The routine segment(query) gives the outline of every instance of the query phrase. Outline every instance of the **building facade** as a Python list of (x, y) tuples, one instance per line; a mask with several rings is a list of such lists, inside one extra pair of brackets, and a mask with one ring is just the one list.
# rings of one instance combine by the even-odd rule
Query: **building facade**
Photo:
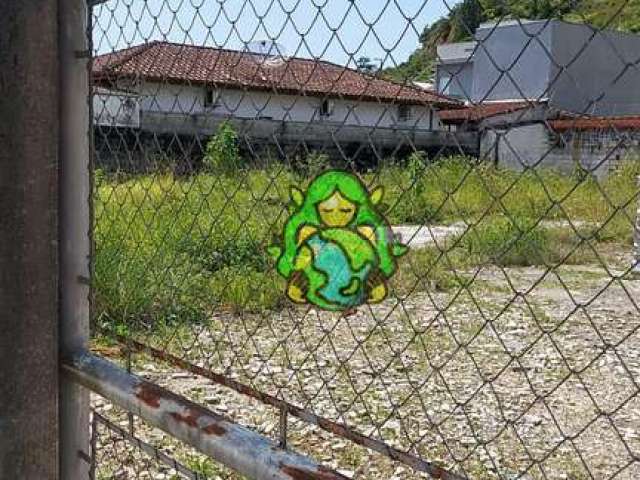
[(637, 66), (640, 59), (640, 35), (598, 29), (585, 24), (577, 24), (556, 20), (512, 20), (496, 23), (482, 24), (475, 33), (476, 41), (438, 46), (438, 64), (436, 70), (436, 82), (440, 94), (448, 91), (450, 95), (473, 104), (495, 101), (528, 100), (547, 103), (554, 108), (576, 114), (603, 116), (620, 116), (640, 113), (640, 70)]
[(476, 32), (474, 41), (439, 46), (436, 74), (437, 90), (467, 103), (466, 108), (440, 112), (442, 123), (455, 127), (457, 131), (474, 131), (479, 135), (480, 156), (499, 165), (520, 170), (532, 167), (550, 167), (569, 172), (579, 167), (599, 176), (605, 175), (626, 159), (639, 157), (638, 135), (640, 104), (640, 36), (618, 32), (598, 30), (588, 25), (569, 23), (557, 20), (513, 20), (505, 22), (481, 25)]
[(400, 151), (440, 149), (444, 146), (476, 148), (477, 144), (471, 134), (459, 139), (453, 138), (440, 121), (438, 112), (442, 109), (459, 108), (460, 103), (445, 96), (410, 85), (397, 84), (360, 71), (322, 61), (298, 58), (272, 58), (251, 53), (161, 42), (150, 43), (100, 56), (95, 59), (93, 77), (97, 90), (94, 96), (94, 118), (105, 141), (119, 141), (123, 133), (112, 129), (121, 126), (115, 123), (114, 104), (120, 99), (129, 103), (135, 98), (137, 119), (130, 119), (131, 127), (127, 133), (136, 137), (174, 135), (195, 138), (199, 144), (215, 133), (221, 122), (231, 122), (242, 137), (252, 143), (246, 147), (275, 144), (280, 154), (316, 150), (344, 157), (369, 149), (368, 155), (382, 156)]

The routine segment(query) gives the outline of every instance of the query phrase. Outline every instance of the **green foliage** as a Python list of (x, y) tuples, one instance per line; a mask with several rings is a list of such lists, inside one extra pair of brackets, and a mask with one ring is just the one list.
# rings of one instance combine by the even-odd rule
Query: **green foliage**
[[(96, 240), (94, 304), (98, 326), (125, 332), (135, 328), (153, 330), (178, 323), (205, 323), (216, 310), (255, 311), (280, 308), (284, 301), (284, 285), (266, 248), (282, 230), (292, 184), (303, 186), (309, 180), (280, 167), (264, 170), (246, 170), (235, 176), (204, 173), (188, 177), (176, 177), (172, 173), (123, 177), (96, 172)], [(636, 178), (640, 173), (640, 160), (630, 160), (601, 182), (590, 176), (571, 176), (548, 170), (521, 172), (502, 170), (461, 156), (430, 163), (422, 154), (416, 154), (403, 165), (389, 165), (365, 176), (366, 184), (384, 186), (383, 208), (392, 225), (411, 223), (439, 224), (463, 221), (473, 226), (462, 238), (448, 240), (446, 245), (411, 251), (399, 261), (399, 270), (392, 280), (398, 294), (408, 293), (415, 288), (448, 289), (466, 281), (457, 271), (478, 263), (517, 265), (596, 262), (595, 249), (620, 249), (620, 245), (630, 246), (638, 198)]]
[(419, 48), (411, 54), (407, 60), (392, 68), (388, 68), (383, 71), (383, 76), (387, 79), (402, 83), (414, 81), (430, 81), (433, 77), (435, 69), (435, 52), (431, 49)]
[[(113, 179), (104, 181), (95, 197), (96, 213), (95, 307), (99, 325), (111, 328), (149, 328), (174, 322), (202, 322), (216, 309), (226, 308), (249, 310), (276, 307), (280, 290), (277, 276), (269, 270), (269, 262), (264, 246), (278, 228), (277, 221), (287, 198), (287, 189), (295, 180), (288, 171), (260, 171), (233, 178), (223, 175), (203, 174), (191, 177), (175, 177), (171, 174), (143, 176), (125, 180)], [(273, 294), (264, 293), (270, 287)]]
[(504, 215), (513, 217), (562, 221), (569, 219), (599, 225), (599, 240), (631, 243), (631, 219), (634, 214), (634, 201), (637, 189), (634, 183), (635, 173), (639, 169), (640, 161), (634, 160), (623, 164), (621, 168), (601, 182), (589, 175), (568, 175), (552, 170), (541, 170), (521, 172), (499, 169), (492, 165), (461, 157), (454, 157), (427, 164), (420, 175), (420, 165), (413, 159), (406, 168), (391, 166), (383, 168), (372, 177), (385, 186), (385, 203), (387, 207), (387, 217), (393, 224), (412, 223), (450, 223), (462, 219), (466, 221), (476, 221), (487, 215)]
[(415, 291), (425, 290), (438, 291), (447, 291), (464, 284), (465, 279), (456, 273), (456, 267), (452, 263), (450, 258), (437, 248), (433, 247), (412, 250), (403, 258), (398, 271), (390, 282), (395, 295), (406, 296)]
[(106, 176), (106, 174), (104, 170), (100, 168), (96, 168), (94, 171), (94, 188), (98, 188), (104, 184)]
[(301, 179), (312, 178), (319, 174), (330, 166), (330, 160), (328, 155), (317, 151), (313, 151), (306, 156), (297, 158), (295, 168), (301, 178)]
[(491, 216), (485, 218), (461, 237), (461, 247), (473, 262), (482, 264), (487, 263), (503, 266), (515, 265), (520, 266), (538, 265), (543, 264), (547, 261), (550, 249), (548, 236), (545, 230), (536, 225), (536, 221), (526, 218), (510, 218), (503, 216)]
[(207, 142), (203, 163), (207, 171), (214, 173), (232, 172), (244, 166), (239, 152), (237, 134), (231, 123), (223, 122), (218, 128), (217, 133)]
[(577, 5), (575, 10), (570, 12), (565, 16), (567, 20), (592, 24), (596, 27), (601, 28), (613, 29), (635, 33), (640, 33), (640, 0), (581, 0)]

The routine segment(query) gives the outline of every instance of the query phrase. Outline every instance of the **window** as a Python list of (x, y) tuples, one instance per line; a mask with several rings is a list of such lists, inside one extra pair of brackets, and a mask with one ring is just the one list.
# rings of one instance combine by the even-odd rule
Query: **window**
[(329, 100), (323, 100), (320, 105), (319, 108), (319, 115), (322, 117), (326, 117), (330, 116), (333, 112), (333, 104), (334, 103)]
[(398, 110), (397, 114), (398, 118), (398, 122), (406, 122), (410, 120), (412, 115), (411, 106), (409, 105), (401, 104), (399, 105), (398, 106)]
[(206, 89), (205, 93), (204, 106), (206, 108), (216, 108), (219, 104), (219, 91), (215, 89)]

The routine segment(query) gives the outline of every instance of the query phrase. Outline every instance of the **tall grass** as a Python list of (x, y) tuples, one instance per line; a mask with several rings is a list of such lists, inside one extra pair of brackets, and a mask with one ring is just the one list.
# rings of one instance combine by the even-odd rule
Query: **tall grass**
[[(245, 311), (279, 308), (283, 301), (284, 283), (275, 273), (265, 249), (278, 234), (288, 214), (289, 186), (309, 181), (279, 165), (267, 170), (244, 170), (233, 175), (206, 173), (181, 178), (169, 173), (126, 177), (97, 176), (96, 206), (95, 309), (98, 326), (123, 329), (149, 327), (180, 321), (202, 322), (218, 309)], [(630, 244), (637, 197), (636, 175), (640, 173), (640, 162), (630, 163), (603, 181), (568, 176), (552, 171), (516, 173), (474, 163), (466, 159), (456, 158), (428, 165), (423, 159), (405, 167), (389, 166), (363, 175), (366, 183), (385, 186), (385, 210), (391, 223), (444, 223), (463, 220), (472, 227), (452, 246), (452, 254), (444, 256), (434, 248), (414, 252), (400, 261), (401, 268), (394, 282), (400, 294), (428, 271), (429, 280), (416, 282), (423, 288), (450, 289), (461, 282), (452, 272), (451, 257), (462, 266), (473, 264), (526, 265), (559, 262), (571, 251), (579, 251), (569, 258), (572, 262), (588, 261), (584, 243), (611, 242)]]
[(591, 177), (574, 176), (551, 170), (531, 170), (524, 172), (498, 169), (493, 166), (458, 157), (423, 166), (420, 175), (413, 174), (410, 169), (401, 167), (388, 167), (369, 176), (368, 181), (384, 184), (387, 191), (388, 217), (392, 223), (450, 223), (458, 220), (473, 221), (489, 215), (499, 215), (520, 218), (573, 221), (599, 225), (602, 239), (630, 243), (632, 236), (628, 220), (635, 215), (637, 188), (635, 179), (640, 172), (640, 161), (630, 161), (601, 182)]
[(293, 181), (288, 172), (262, 172), (248, 172), (234, 178), (204, 174), (186, 178), (178, 178), (168, 174), (139, 177), (122, 180), (103, 180), (98, 187), (95, 201), (96, 213), (95, 310), (101, 323), (138, 324), (153, 325), (158, 322), (169, 322), (176, 318), (201, 321), (216, 308), (274, 308), (280, 300), (281, 285), (269, 267), (265, 249), (285, 218), (288, 187)]

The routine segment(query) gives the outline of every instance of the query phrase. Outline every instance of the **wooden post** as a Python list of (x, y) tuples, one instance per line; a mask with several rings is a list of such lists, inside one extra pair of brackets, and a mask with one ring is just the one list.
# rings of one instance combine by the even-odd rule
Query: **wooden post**
[(58, 85), (58, 23), (57, 0), (33, 0), (29, 1), (2, 1), (0, 7), (0, 178), (0, 479), (40, 479), (55, 480), (59, 478), (58, 434), (58, 370)]

